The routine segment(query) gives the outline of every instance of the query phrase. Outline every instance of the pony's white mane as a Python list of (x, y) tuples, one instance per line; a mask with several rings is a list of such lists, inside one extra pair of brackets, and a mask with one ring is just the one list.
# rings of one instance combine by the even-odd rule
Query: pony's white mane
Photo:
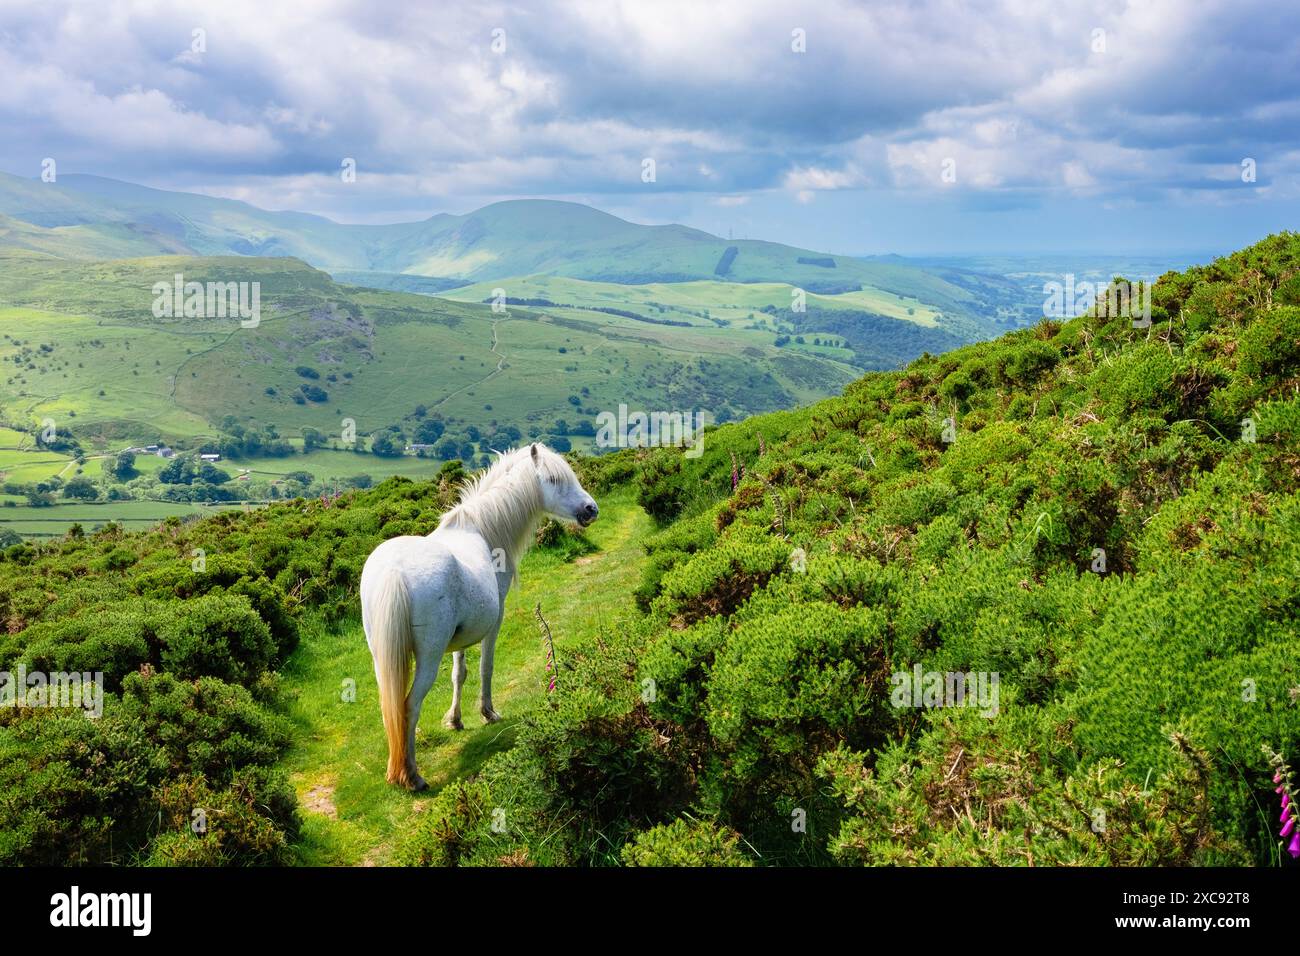
[[(562, 456), (540, 443), (500, 452), (496, 461), (488, 468), (467, 481), (461, 492), (459, 502), (441, 517), (439, 527), (459, 528), (476, 531), (486, 540), (491, 550), (502, 549), (509, 562), (508, 572), (513, 576), (534, 535), (543, 514), (544, 504), (541, 486), (536, 477), (562, 485), (578, 483), (570, 464)], [(537, 451), (535, 472), (531, 462), (533, 446)]]

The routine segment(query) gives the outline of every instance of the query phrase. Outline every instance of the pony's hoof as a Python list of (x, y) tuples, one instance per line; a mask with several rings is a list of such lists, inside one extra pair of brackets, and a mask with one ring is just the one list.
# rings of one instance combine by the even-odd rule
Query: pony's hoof
[(459, 715), (448, 714), (444, 717), (443, 726), (450, 730), (464, 730), (463, 723)]
[(408, 785), (408, 789), (412, 792), (420, 792), (428, 789), (428, 785), (422, 776), (415, 774), (411, 779)]
[(495, 723), (500, 721), (504, 718), (499, 713), (492, 709), (484, 709), (481, 712), (486, 723)]

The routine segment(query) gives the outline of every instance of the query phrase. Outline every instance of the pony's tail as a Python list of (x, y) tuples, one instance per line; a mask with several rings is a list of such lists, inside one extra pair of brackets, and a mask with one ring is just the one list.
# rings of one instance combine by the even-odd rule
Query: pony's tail
[(408, 744), (406, 702), (407, 688), (413, 644), (410, 623), (410, 599), (401, 574), (390, 570), (382, 576), (376, 588), (372, 606), (370, 640), (380, 694), (381, 709), (388, 745), (387, 782), (410, 788), (412, 783), (406, 761)]

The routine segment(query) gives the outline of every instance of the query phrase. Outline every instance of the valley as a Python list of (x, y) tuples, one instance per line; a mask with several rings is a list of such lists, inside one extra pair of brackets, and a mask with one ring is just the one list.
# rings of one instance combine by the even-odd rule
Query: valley
[[(620, 406), (708, 416), (717, 424), (823, 400), (867, 371), (886, 370), (1036, 321), (1036, 285), (1057, 266), (1050, 261), (861, 259), (815, 253), (769, 242), (723, 240), (682, 226), (643, 226), (573, 203), (528, 200), (498, 203), (469, 214), (387, 226), (348, 226), (315, 216), (263, 211), (243, 203), (71, 174), (51, 184), (0, 174), (0, 427), (0, 535), (53, 536), (84, 522), (138, 525), (157, 518), (334, 493), (397, 475), (429, 477), (450, 460), (481, 468), (496, 451), (528, 439), (597, 454), (597, 417)], [(260, 307), (255, 323), (207, 308), (183, 309), (179, 283), (254, 286)], [(154, 455), (118, 464), (124, 448), (164, 445), (191, 464), (176, 468)], [(168, 310), (157, 309), (156, 286), (167, 289)], [(220, 455), (203, 471), (194, 455)]]

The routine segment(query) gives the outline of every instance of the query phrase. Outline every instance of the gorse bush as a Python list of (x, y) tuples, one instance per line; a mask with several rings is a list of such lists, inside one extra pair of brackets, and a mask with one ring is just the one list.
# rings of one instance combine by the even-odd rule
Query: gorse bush
[(754, 866), (752, 858), (746, 855), (741, 845), (741, 836), (734, 831), (725, 830), (712, 823), (679, 819), (669, 824), (655, 827), (637, 834), (634, 840), (623, 848), (621, 858), (626, 865), (649, 867), (695, 867), (710, 866), (739, 867)]
[[(455, 494), (455, 485), (393, 479), (370, 491), (351, 494), (331, 504), (299, 501), (247, 514), (224, 514), (192, 524), (172, 519), (150, 533), (125, 534), (115, 527), (39, 546), (21, 545), (4, 551), (0, 574), (0, 671), (104, 673), (103, 716), (95, 721), (74, 710), (0, 707), (0, 861), (7, 863), (144, 863), (170, 865), (289, 863), (297, 830), (296, 797), (276, 766), (290, 740), (274, 673), (298, 642), (298, 615), (310, 612), (332, 618), (355, 609), (360, 567), (372, 547), (393, 534), (430, 531)], [(581, 549), (581, 539), (564, 535), (566, 545)]]
[[(161, 832), (199, 842), (211, 836), (225, 850), (194, 851), (185, 862), (286, 862), (289, 842), (296, 833), (296, 800), (273, 766), (290, 738), (286, 722), (244, 688), (207, 677), (189, 683), (165, 674), (137, 673), (125, 679), (121, 694), (105, 702), (103, 717), (91, 721), (79, 713), (34, 709), (0, 709), (0, 785), (6, 797), (0, 804), (0, 857), (11, 863), (65, 865), (122, 858), (157, 834), (159, 806), (173, 808)], [(256, 852), (245, 855), (222, 806), (242, 805), (244, 815), (261, 817), (238, 825), (279, 835), (258, 840)], [(165, 791), (183, 775), (210, 800), (181, 805)], [(202, 809), (210, 824), (203, 833), (193, 833), (193, 810)]]
[[(698, 459), (672, 449), (626, 452), (601, 465), (614, 475), (633, 467), (642, 505), (663, 527), (649, 539), (635, 625), (603, 638), (552, 709), (528, 717), (516, 747), (490, 760), (477, 782), (487, 800), (528, 807), (528, 826), (514, 832), (510, 854), (559, 862), (707, 865), (745, 858), (760, 863), (1083, 865), (1277, 864), (1287, 858), (1273, 836), (1271, 771), (1260, 745), (1295, 759), (1300, 740), (1300, 284), (1300, 235), (1282, 234), (1206, 266), (1164, 276), (1152, 288), (1151, 326), (1139, 327), (1104, 301), (1078, 319), (1050, 322), (856, 381), (836, 400), (710, 430)], [(896, 705), (890, 684), (913, 670), (941, 675), (998, 675), (995, 706)], [(432, 833), (460, 816), (429, 820), (428, 846), (449, 845)], [(631, 785), (632, 773), (661, 782), (652, 792)]]
[(660, 596), (655, 605), (683, 624), (718, 614), (728, 615), (736, 610), (747, 598), (787, 564), (790, 549), (776, 542), (752, 542), (729, 536), (714, 547), (689, 556), (666, 572), (659, 584)]

